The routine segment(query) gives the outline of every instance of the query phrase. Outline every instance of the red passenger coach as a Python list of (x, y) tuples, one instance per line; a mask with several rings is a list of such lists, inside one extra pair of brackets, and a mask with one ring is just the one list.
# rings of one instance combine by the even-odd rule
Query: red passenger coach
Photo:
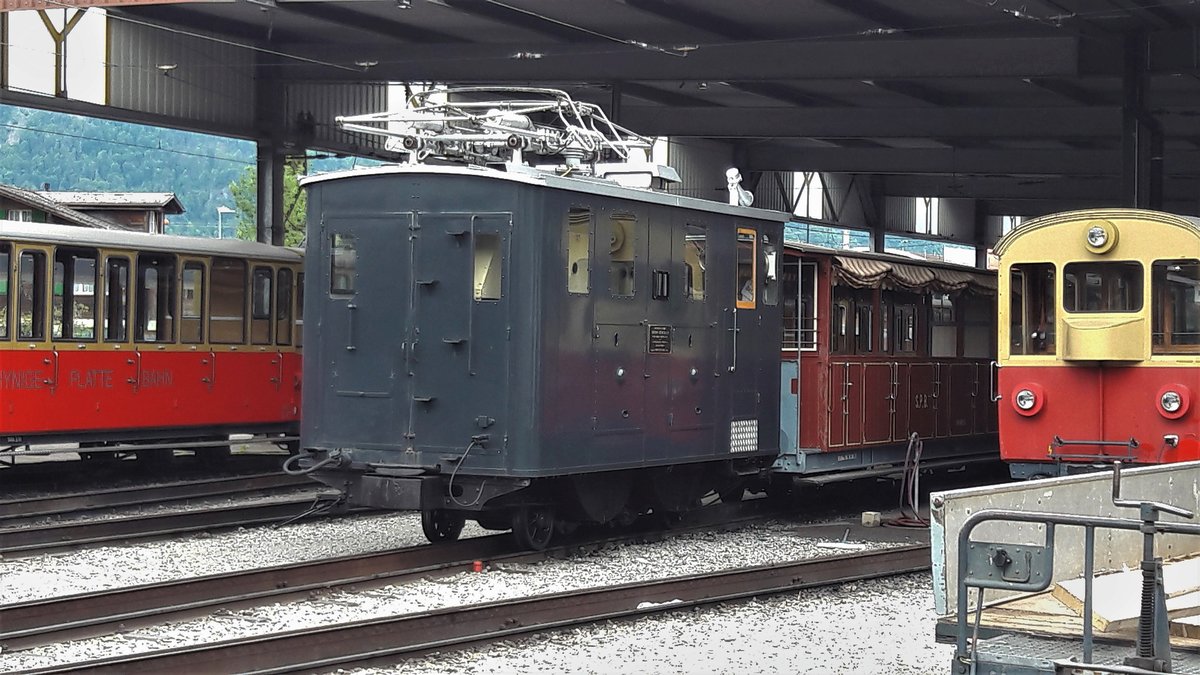
[(783, 452), (775, 467), (778, 472), (799, 475), (801, 482), (820, 483), (892, 473), (912, 455), (915, 438), (923, 443), (922, 467), (931, 468), (998, 459), (996, 406), (991, 399), (991, 356), (995, 351), (995, 272), (893, 255), (832, 250), (814, 246), (789, 244), (783, 262), (784, 314), (781, 415)]
[(229, 433), (255, 434), (280, 443), (294, 442), (298, 433), (301, 361), (299, 324), (302, 255), (296, 251), (252, 242), (190, 238), (31, 223), (0, 222), (0, 458), (26, 452), (42, 454), (56, 450), (46, 444), (79, 443), (85, 458), (96, 459), (134, 451), (140, 459), (166, 457), (175, 448), (197, 449), (198, 457), (227, 455)]

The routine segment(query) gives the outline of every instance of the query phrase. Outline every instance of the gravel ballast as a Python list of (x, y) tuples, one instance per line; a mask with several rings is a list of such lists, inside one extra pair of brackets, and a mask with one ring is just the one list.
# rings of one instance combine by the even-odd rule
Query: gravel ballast
[[(933, 642), (934, 611), (929, 574), (917, 574), (671, 613), (630, 622), (609, 622), (404, 661), (405, 673), (513, 672), (640, 673), (947, 673), (953, 648)], [(0, 670), (25, 669), (293, 629), (596, 586), (837, 554), (817, 544), (841, 539), (842, 527), (823, 528), (827, 538), (815, 538), (793, 523), (776, 523), (723, 533), (686, 533), (652, 544), (611, 546), (589, 554), (534, 564), (488, 566), (486, 571), (349, 593), (333, 593), (298, 602), (234, 611), (219, 611), (210, 617), (139, 629), (132, 632), (0, 654)], [(361, 516), (296, 524), (274, 529), (266, 527), (0, 562), (0, 604), (420, 544), (425, 541), (415, 514)], [(485, 532), (469, 524), (463, 536), (477, 536)], [(890, 544), (865, 542), (866, 549)], [(903, 544), (906, 533), (891, 537)]]

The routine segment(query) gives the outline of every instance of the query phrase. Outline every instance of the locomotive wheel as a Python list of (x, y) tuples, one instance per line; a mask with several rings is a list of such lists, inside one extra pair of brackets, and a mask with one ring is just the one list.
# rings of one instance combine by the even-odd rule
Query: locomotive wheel
[(465, 518), (461, 513), (443, 509), (423, 510), (421, 515), (422, 529), (427, 539), (432, 543), (457, 540), (463, 529), (465, 522)]
[(543, 550), (547, 547), (555, 532), (555, 516), (553, 507), (546, 505), (524, 505), (517, 508), (512, 514), (512, 531), (518, 545), (524, 549)]

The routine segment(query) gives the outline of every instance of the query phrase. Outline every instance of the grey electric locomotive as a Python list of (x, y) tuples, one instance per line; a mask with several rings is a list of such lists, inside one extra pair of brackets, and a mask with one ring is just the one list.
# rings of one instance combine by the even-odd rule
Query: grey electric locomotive
[[(414, 160), (406, 164), (320, 175), (306, 179), (309, 214), (302, 442), (306, 452), (294, 464), (345, 493), (351, 504), (422, 511), (425, 534), (433, 541), (456, 538), (467, 518), (489, 529), (511, 529), (524, 546), (545, 547), (556, 529), (571, 523), (611, 521), (650, 511), (677, 512), (692, 506), (707, 492), (741, 484), (738, 477), (765, 471), (779, 453), (780, 307), (776, 268), (786, 214), (675, 195), (654, 188), (675, 172), (651, 165), (594, 163), (607, 152), (623, 155), (642, 141), (603, 119), (603, 112), (558, 94), (524, 89), (526, 99), (471, 105), (426, 103), (399, 138)], [(565, 165), (544, 171), (519, 163), (522, 154), (551, 154)], [(557, 131), (531, 120), (547, 110), (574, 123)], [(416, 161), (430, 151), (441, 158), (457, 156), (468, 162), (438, 165)], [(361, 132), (380, 116), (341, 122)], [(430, 124), (434, 112), (456, 122)]]

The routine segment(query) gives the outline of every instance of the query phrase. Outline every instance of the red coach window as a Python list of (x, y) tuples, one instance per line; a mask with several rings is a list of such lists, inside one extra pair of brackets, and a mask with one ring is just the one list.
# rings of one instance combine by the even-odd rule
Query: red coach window
[(245, 340), (246, 290), (246, 263), (242, 260), (217, 258), (213, 260), (211, 274), (209, 332), (211, 342), (223, 344), (242, 344)]

